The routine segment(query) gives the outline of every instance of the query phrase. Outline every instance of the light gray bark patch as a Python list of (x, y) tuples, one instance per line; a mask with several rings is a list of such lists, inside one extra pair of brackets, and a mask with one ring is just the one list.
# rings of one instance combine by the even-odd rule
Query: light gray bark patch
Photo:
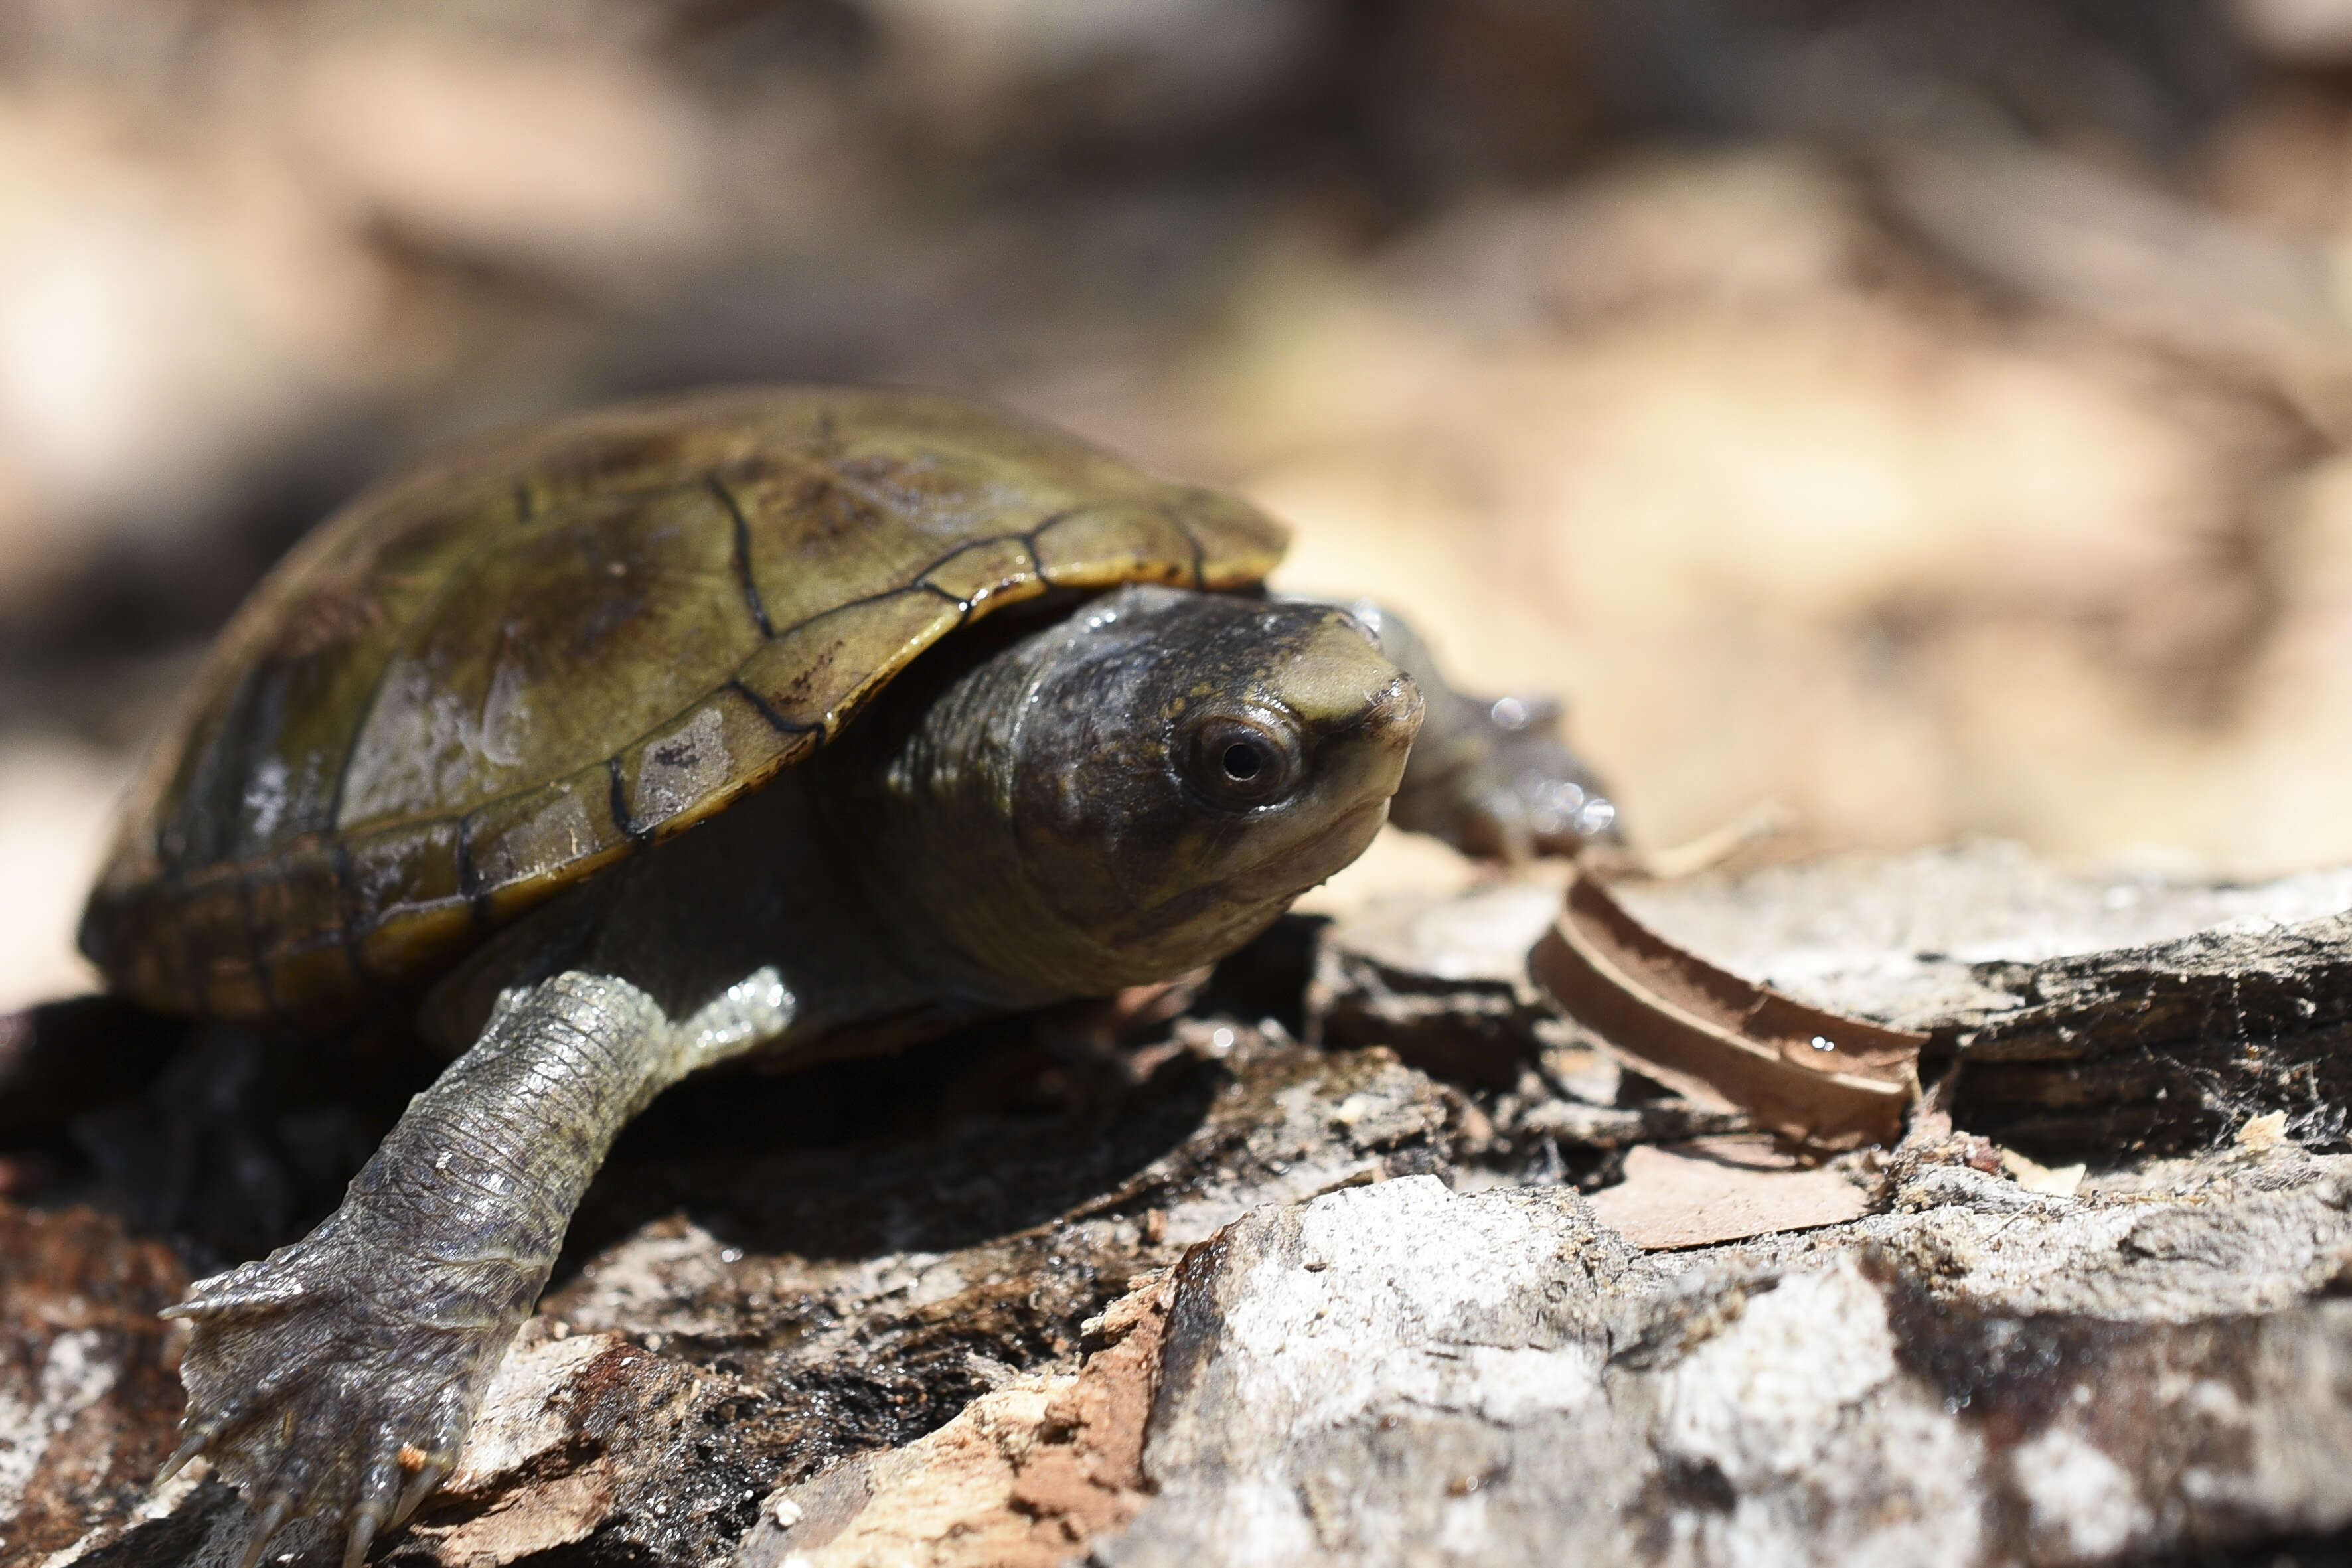
[[(1952, 1234), (1954, 1210), (1890, 1215), (1800, 1242), (1669, 1260), (1632, 1254), (1564, 1192), (1449, 1193), (1435, 1180), (1402, 1180), (1252, 1215), (1189, 1253), (1178, 1272), (1169, 1357), (1144, 1461), (1160, 1496), (1126, 1532), (1094, 1548), (1104, 1568), (1191, 1564), (1550, 1563), (1571, 1561), (1738, 1565), (1838, 1561), (1927, 1564), (2073, 1563), (2345, 1526), (2352, 1512), (2352, 1302), (2308, 1300), (2242, 1312), (2212, 1268), (2293, 1273), (2339, 1254), (2347, 1238), (2330, 1173), (2284, 1194), (2219, 1185), (2220, 1204), (2127, 1212), (2077, 1204), (2050, 1215), (1981, 1214), (1966, 1246)], [(2201, 1276), (2113, 1310), (2101, 1277), (2158, 1268)], [(2121, 1238), (2160, 1214), (2159, 1230), (2187, 1245), (2166, 1265), (2129, 1254)], [(2057, 1279), (2021, 1279), (2037, 1242), (2050, 1245)], [(1943, 1271), (1919, 1270), (1941, 1226)], [(2013, 1248), (2000, 1228), (2034, 1227)]]
[[(1497, 1542), (1484, 1523), (1496, 1486), (1547, 1488), (1536, 1472), (1568, 1468), (1573, 1433), (1590, 1424), (1622, 1306), (1652, 1282), (1651, 1271), (1567, 1191), (1507, 1190), (1457, 1199), (1433, 1178), (1412, 1178), (1331, 1194), (1302, 1206), (1257, 1212), (1189, 1254), (1181, 1269), (1160, 1394), (1147, 1442), (1145, 1471), (1161, 1494), (1129, 1533), (1097, 1549), (1104, 1563), (1402, 1561), (1423, 1541)], [(1556, 1510), (1541, 1525), (1564, 1548)]]

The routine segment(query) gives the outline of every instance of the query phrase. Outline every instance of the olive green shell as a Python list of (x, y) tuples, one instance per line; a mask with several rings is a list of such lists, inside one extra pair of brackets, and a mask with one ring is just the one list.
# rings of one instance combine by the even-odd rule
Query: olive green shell
[(153, 758), (83, 921), (82, 945), (117, 989), (155, 1008), (236, 1018), (345, 1015), (381, 991), (429, 981), (495, 929), (567, 885), (704, 818), (808, 755), (924, 648), (966, 621), (1055, 587), (1094, 589), (1139, 581), (1225, 590), (1260, 581), (1285, 543), (1279, 528), (1234, 498), (1155, 479), (1076, 439), (954, 396), (876, 391), (759, 388), (624, 405), (482, 440), (364, 494), (320, 528), (268, 577), (220, 637), (178, 725)]

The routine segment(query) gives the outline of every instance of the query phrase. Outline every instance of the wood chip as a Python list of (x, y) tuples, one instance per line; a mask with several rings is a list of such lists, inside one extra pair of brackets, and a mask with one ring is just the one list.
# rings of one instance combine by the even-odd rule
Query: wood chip
[(1860, 1217), (1868, 1210), (1865, 1193), (1838, 1170), (1801, 1167), (1795, 1157), (1777, 1152), (1769, 1135), (1725, 1135), (1668, 1146), (1640, 1146), (1627, 1152), (1624, 1182), (1594, 1194), (1590, 1201), (1596, 1216), (1638, 1247), (1654, 1250), (1685, 1247), (1844, 1223)]
[(2087, 1172), (2087, 1166), (2080, 1163), (2062, 1167), (2046, 1167), (2013, 1150), (2003, 1148), (1999, 1152), (2000, 1168), (2024, 1191), (2048, 1196), (2071, 1197), (2076, 1194)]

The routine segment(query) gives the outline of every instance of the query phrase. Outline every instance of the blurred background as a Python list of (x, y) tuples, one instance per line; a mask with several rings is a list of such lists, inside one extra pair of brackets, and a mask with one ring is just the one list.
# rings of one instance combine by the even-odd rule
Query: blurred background
[(613, 396), (730, 379), (856, 379), (977, 388), (1173, 472), (1241, 487), (1297, 529), (1285, 586), (1395, 598), (1473, 684), (1567, 693), (1573, 733), (1650, 846), (1699, 835), (1761, 799), (1785, 803), (1802, 846), (1897, 846), (1996, 832), (2074, 862), (2239, 876), (2352, 857), (2352, 0), (473, 0), (390, 7), (350, 0), (0, 0), (0, 1006), (83, 985), (68, 934), (117, 791), (212, 629), (298, 533), (368, 479), (456, 435)]

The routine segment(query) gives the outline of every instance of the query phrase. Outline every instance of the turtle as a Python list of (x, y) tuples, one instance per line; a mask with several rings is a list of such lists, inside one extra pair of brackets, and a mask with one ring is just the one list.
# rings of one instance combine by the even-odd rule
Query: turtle
[(1155, 478), (1079, 439), (957, 395), (790, 386), (725, 390), (630, 403), (479, 439), (362, 493), (294, 548), (230, 620), (141, 778), (82, 920), (81, 944), (115, 992), (161, 1012), (321, 1037), (395, 1013), (453, 1059), (401, 1117), (328, 1217), (299, 1240), (189, 1287), (182, 1438), (163, 1478), (203, 1453), (255, 1510), (243, 1568), (290, 1519), (322, 1514), (354, 1566), (449, 1475), (490, 1373), (545, 1285), (573, 1209), (619, 1130), (672, 1081), (755, 1055), (788, 1066), (899, 1046), (976, 1018), (1170, 980), (1230, 953), (1365, 848), (1390, 812), (1477, 850), (1564, 849), (1610, 827), (1612, 806), (1559, 740), (1555, 710), (1455, 693), (1402, 622), (1377, 606), (1283, 598), (1264, 588), (1286, 535), (1238, 497)]

